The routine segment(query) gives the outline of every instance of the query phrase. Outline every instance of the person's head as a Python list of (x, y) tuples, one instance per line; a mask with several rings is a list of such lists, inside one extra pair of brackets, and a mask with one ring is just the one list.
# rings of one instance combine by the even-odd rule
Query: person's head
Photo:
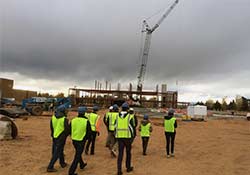
[(113, 106), (110, 106), (109, 109), (110, 112), (114, 111), (113, 110)]
[(129, 108), (129, 106), (127, 102), (124, 102), (121, 107), (122, 107), (122, 111), (127, 111)]
[(78, 107), (78, 114), (80, 115), (84, 115), (87, 110), (87, 107), (83, 106), (79, 106), (81, 107)]
[(144, 120), (148, 120), (149, 116), (146, 114), (144, 114), (143, 118)]
[(98, 110), (98, 106), (93, 106), (93, 112), (97, 112)]
[(175, 110), (171, 108), (168, 110), (168, 116), (173, 116), (175, 112)]
[(57, 107), (55, 113), (57, 117), (65, 116), (66, 114), (66, 107), (63, 105), (61, 105)]
[(134, 114), (134, 109), (133, 108), (129, 108), (129, 112), (130, 114)]
[(114, 104), (113, 107), (113, 111), (118, 112), (119, 110), (119, 108), (117, 104)]

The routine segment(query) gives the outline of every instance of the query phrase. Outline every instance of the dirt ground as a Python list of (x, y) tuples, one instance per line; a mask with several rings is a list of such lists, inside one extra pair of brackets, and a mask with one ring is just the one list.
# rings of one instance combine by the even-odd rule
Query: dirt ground
[[(164, 130), (161, 124), (162, 120), (158, 119), (152, 119), (153, 125), (153, 132), (149, 142), (148, 155), (142, 157), (141, 140), (138, 136), (133, 144), (132, 153), (132, 164), (135, 170), (131, 173), (126, 173), (125, 168), (125, 161), (123, 161), (123, 170), (124, 174), (139, 175), (230, 175), (250, 175), (250, 122), (242, 120), (212, 120), (205, 122), (187, 122), (179, 121), (178, 124), (176, 141), (175, 158), (166, 159)], [(0, 175), (47, 175), (46, 168), (51, 157), (51, 142), (49, 126), (50, 117), (46, 116), (29, 117), (28, 120), (16, 119), (15, 123), (17, 124), (19, 131), (19, 135), (18, 139), (9, 141), (0, 141)], [(116, 159), (111, 157), (109, 152), (105, 146), (105, 141), (107, 134), (104, 125), (102, 125), (101, 135), (97, 138), (96, 147), (96, 154), (93, 156), (83, 154), (83, 158), (88, 164), (84, 170), (77, 169), (78, 174), (103, 175), (116, 175)], [(66, 162), (71, 163), (74, 153), (74, 148), (69, 137), (65, 147)], [(69, 166), (63, 169), (59, 167), (58, 161), (55, 165), (58, 172), (49, 174), (54, 174), (67, 175)], [(70, 113), (71, 119), (74, 113)]]

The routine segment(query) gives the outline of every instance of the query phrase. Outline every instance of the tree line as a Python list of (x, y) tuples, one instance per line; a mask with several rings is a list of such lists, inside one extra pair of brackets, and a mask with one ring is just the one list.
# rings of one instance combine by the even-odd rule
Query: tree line
[(224, 111), (226, 110), (243, 111), (250, 111), (250, 100), (244, 97), (240, 96), (236, 96), (236, 98), (228, 103), (226, 102), (226, 98), (223, 98), (221, 102), (220, 102), (217, 100), (215, 101), (211, 99), (207, 100), (205, 103), (201, 102), (197, 102), (196, 105), (203, 105), (207, 106), (207, 109), (210, 110)]

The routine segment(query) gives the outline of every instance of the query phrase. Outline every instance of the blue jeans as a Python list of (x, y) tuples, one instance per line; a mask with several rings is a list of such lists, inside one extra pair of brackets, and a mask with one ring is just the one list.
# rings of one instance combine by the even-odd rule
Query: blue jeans
[(53, 138), (52, 151), (52, 157), (50, 162), (48, 166), (48, 169), (53, 169), (54, 167), (55, 162), (59, 159), (59, 161), (60, 165), (65, 164), (64, 155), (64, 153), (63, 153), (66, 140), (66, 138), (64, 139), (57, 139)]

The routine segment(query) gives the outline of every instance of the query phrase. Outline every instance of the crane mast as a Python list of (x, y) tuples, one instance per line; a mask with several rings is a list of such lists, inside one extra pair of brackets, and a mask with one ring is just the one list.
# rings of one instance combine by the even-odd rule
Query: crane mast
[(143, 47), (143, 50), (141, 56), (140, 54), (141, 61), (140, 70), (139, 68), (138, 76), (137, 91), (142, 91), (142, 87), (146, 71), (147, 64), (149, 52), (151, 40), (152, 34), (160, 25), (163, 21), (169, 14), (174, 8), (179, 1), (180, 0), (175, 0), (175, 1), (170, 7), (163, 15), (155, 25), (151, 28), (150, 27), (146, 20), (143, 20), (143, 28), (142, 32), (144, 32), (146, 33), (145, 40)]

